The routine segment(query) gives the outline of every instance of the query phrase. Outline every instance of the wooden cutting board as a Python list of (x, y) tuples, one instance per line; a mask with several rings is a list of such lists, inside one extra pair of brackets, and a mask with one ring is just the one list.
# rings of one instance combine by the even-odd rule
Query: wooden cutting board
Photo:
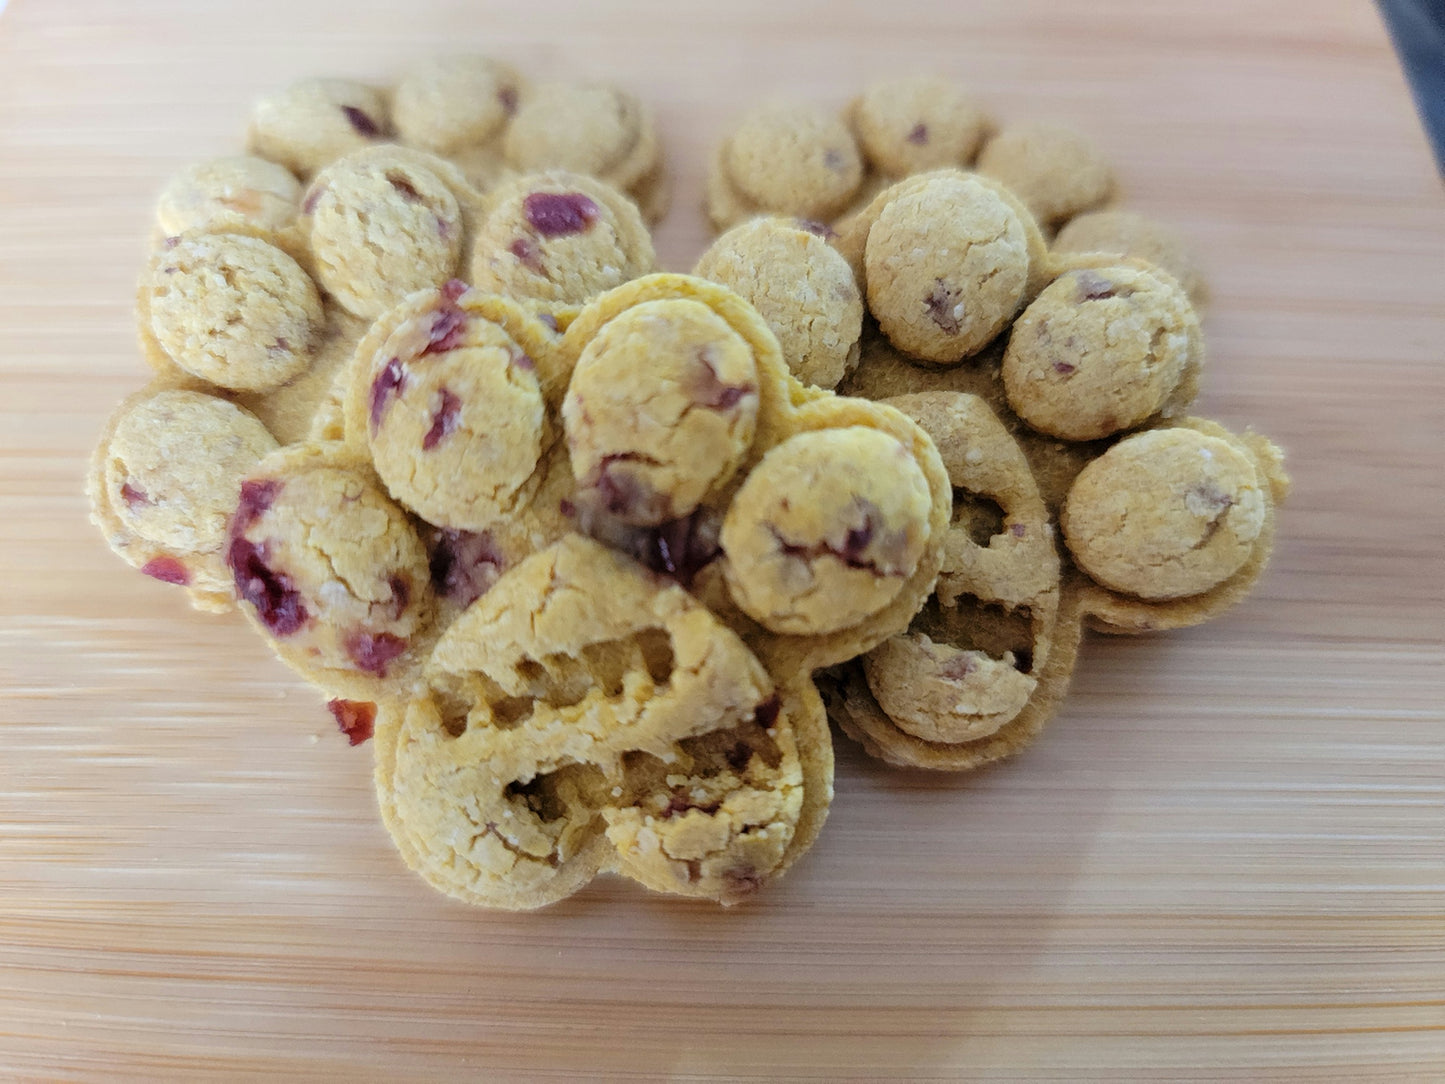
[[(0, 1076), (108, 1080), (285, 1074), (357, 1079), (1248, 1079), (1445, 1079), (1445, 618), (1445, 197), (1373, 7), (1345, 0), (1246, 2), (842, 0), (602, 3), (13, 0), (0, 19), (0, 842)], [(385, 76), (413, 57), (464, 47), (506, 56), (531, 76), (620, 80), (658, 107), (679, 189), (658, 245), (667, 266), (685, 270), (706, 241), (698, 204), (707, 149), (736, 110), (768, 93), (841, 105), (866, 77), (932, 68), (968, 81), (1003, 118), (1060, 118), (1085, 128), (1118, 163), (1130, 205), (1174, 223), (1196, 240), (1214, 284), (1203, 413), (1269, 433), (1287, 448), (1296, 482), (1273, 567), (1250, 602), (1208, 627), (1141, 640), (1088, 639), (1067, 705), (1036, 748), (1000, 767), (963, 778), (884, 770), (840, 738), (836, 806), (816, 851), (757, 902), (725, 913), (606, 883), (539, 915), (492, 915), (447, 902), (401, 867), (372, 808), (369, 748), (347, 748), (321, 706), (237, 619), (207, 619), (112, 558), (86, 521), (82, 467), (104, 415), (142, 379), (130, 308), (154, 191), (182, 163), (238, 148), (249, 99), (301, 74)]]

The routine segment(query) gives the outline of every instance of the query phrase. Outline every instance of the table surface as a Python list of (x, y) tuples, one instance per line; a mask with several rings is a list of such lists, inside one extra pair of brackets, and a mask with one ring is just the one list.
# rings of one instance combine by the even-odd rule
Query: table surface
[[(1057, 3), (1053, 0), (546, 3), (13, 0), (0, 20), (0, 717), (0, 1076), (108, 1079), (262, 1074), (504, 1079), (1440, 1079), (1445, 1072), (1445, 469), (1445, 198), (1376, 13), (1359, 0)], [(698, 204), (707, 148), (738, 108), (767, 93), (839, 105), (868, 77), (930, 68), (967, 80), (1003, 118), (1063, 118), (1089, 131), (1117, 162), (1131, 205), (1176, 224), (1197, 242), (1214, 283), (1204, 414), (1262, 429), (1287, 448), (1296, 484), (1273, 565), (1252, 599), (1212, 625), (1152, 639), (1086, 641), (1072, 694), (1040, 744), (1008, 764), (961, 778), (881, 769), (840, 737), (836, 804), (820, 844), (787, 878), (749, 906), (723, 912), (605, 882), (539, 915), (494, 915), (447, 902), (401, 867), (374, 812), (368, 748), (347, 748), (320, 704), (238, 619), (207, 619), (111, 557), (85, 518), (83, 464), (105, 414), (144, 378), (132, 331), (132, 298), (154, 191), (182, 163), (238, 147), (249, 99), (294, 77), (324, 72), (382, 78), (413, 57), (466, 46), (509, 58), (532, 76), (615, 78), (656, 104), (678, 180), (677, 208), (658, 236), (665, 265), (685, 269), (706, 241)]]

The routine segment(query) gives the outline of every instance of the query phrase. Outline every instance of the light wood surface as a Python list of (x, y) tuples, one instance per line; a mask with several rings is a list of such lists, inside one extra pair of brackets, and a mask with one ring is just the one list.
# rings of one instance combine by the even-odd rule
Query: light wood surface
[[(0, 1077), (110, 1080), (316, 1074), (348, 1079), (602, 1079), (1445, 1080), (1445, 466), (1445, 199), (1373, 6), (1356, 0), (1153, 2), (765, 0), (603, 3), (12, 0), (0, 26)], [(612, 77), (657, 106), (678, 178), (677, 208), (658, 238), (667, 266), (687, 268), (705, 240), (698, 203), (707, 148), (739, 106), (772, 92), (840, 105), (866, 77), (929, 67), (970, 81), (1002, 117), (1063, 118), (1090, 131), (1118, 163), (1132, 205), (1177, 224), (1197, 241), (1214, 284), (1204, 413), (1267, 432), (1286, 446), (1296, 483), (1273, 566), (1253, 599), (1214, 625), (1147, 640), (1088, 640), (1071, 697), (1039, 745), (1011, 763), (968, 777), (885, 771), (841, 738), (836, 807), (817, 850), (757, 903), (723, 913), (607, 883), (536, 916), (491, 915), (447, 902), (401, 867), (372, 808), (369, 748), (348, 749), (320, 705), (237, 619), (206, 619), (111, 557), (85, 519), (82, 465), (105, 413), (143, 377), (132, 334), (131, 300), (154, 191), (183, 162), (237, 148), (249, 99), (296, 76), (326, 72), (382, 78), (411, 57), (464, 46), (510, 58), (531, 75)]]

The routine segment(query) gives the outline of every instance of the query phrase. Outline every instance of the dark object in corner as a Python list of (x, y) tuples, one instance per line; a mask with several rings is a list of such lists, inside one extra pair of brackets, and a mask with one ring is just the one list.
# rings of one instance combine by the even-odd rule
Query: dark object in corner
[(1433, 148), (1438, 169), (1445, 175), (1445, 0), (1377, 0), (1413, 91), (1418, 111)]

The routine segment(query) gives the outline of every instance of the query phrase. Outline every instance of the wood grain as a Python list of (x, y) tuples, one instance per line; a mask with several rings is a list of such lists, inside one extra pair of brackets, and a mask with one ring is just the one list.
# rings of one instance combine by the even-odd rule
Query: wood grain
[[(0, 23), (0, 722), (0, 1077), (94, 1080), (314, 1075), (342, 1079), (1438, 1080), (1445, 1076), (1445, 470), (1445, 199), (1373, 7), (1353, 0), (1057, 3), (1053, 0), (541, 3), (14, 0)], [(508, 56), (530, 74), (620, 79), (658, 107), (679, 180), (677, 209), (658, 237), (667, 265), (684, 269), (705, 242), (698, 202), (706, 150), (738, 107), (770, 92), (840, 105), (865, 77), (929, 67), (968, 80), (1002, 116), (1068, 119), (1092, 133), (1120, 165), (1130, 204), (1174, 222), (1196, 239), (1214, 282), (1204, 413), (1262, 429), (1286, 445), (1297, 484), (1274, 565), (1252, 601), (1211, 626), (1149, 640), (1088, 640), (1072, 696), (1043, 742), (1011, 764), (961, 779), (882, 770), (842, 740), (836, 809), (816, 852), (757, 904), (727, 912), (658, 899), (610, 882), (538, 916), (495, 916), (448, 903), (402, 869), (372, 811), (368, 750), (345, 747), (315, 697), (288, 676), (238, 620), (204, 619), (109, 555), (85, 519), (82, 464), (105, 413), (142, 378), (129, 309), (152, 197), (165, 175), (188, 160), (236, 148), (250, 98), (295, 76), (328, 71), (380, 78), (413, 56), (463, 46)]]

